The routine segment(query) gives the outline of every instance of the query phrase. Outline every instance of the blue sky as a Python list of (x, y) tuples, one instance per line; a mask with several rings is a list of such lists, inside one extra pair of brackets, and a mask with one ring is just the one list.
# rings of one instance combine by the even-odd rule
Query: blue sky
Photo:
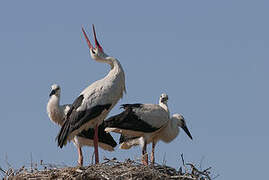
[[(213, 166), (215, 174), (220, 174), (219, 179), (262, 179), (266, 171), (269, 160), (268, 130), (269, 74), (269, 48), (268, 1), (233, 0), (223, 1), (204, 0), (205, 1), (137, 1), (133, 2), (121, 1), (114, 2), (109, 1), (0, 1), (0, 78), (1, 86), (0, 167), (6, 167), (5, 156), (14, 167), (19, 167), (30, 162), (30, 153), (35, 161), (43, 160), (50, 163), (64, 163), (71, 166), (76, 166), (77, 154), (72, 143), (60, 150), (54, 140), (60, 128), (50, 122), (46, 113), (46, 106), (51, 84), (56, 83), (62, 87), (61, 104), (72, 103), (79, 93), (91, 83), (103, 77), (109, 71), (109, 66), (94, 61), (90, 58), (87, 45), (82, 36), (81, 26), (84, 26), (92, 38), (91, 24), (95, 24), (98, 38), (106, 53), (119, 59), (125, 71), (126, 77), (127, 94), (111, 112), (110, 116), (120, 112), (119, 107), (120, 103), (157, 103), (160, 94), (164, 92), (169, 95), (169, 107), (171, 113), (183, 113), (194, 139), (191, 141), (183, 131), (171, 144), (158, 143), (156, 153), (157, 162), (161, 163), (166, 159), (166, 164), (177, 168), (181, 165), (180, 154), (184, 153), (185, 160), (199, 164), (203, 158), (202, 167)], [(128, 158), (135, 159), (140, 157), (141, 151), (138, 147), (127, 152), (117, 148), (113, 153), (101, 151), (101, 157), (116, 157), (121, 160)], [(84, 147), (85, 164), (89, 164), (93, 148)], [(114, 134), (117, 141), (120, 135)]]

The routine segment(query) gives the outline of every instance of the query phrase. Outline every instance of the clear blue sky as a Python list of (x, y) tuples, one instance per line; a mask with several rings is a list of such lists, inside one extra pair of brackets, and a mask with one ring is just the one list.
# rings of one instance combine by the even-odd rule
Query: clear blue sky
[[(72, 143), (60, 150), (54, 140), (59, 130), (57, 126), (51, 123), (46, 113), (46, 107), (51, 84), (56, 83), (62, 86), (62, 96), (61, 103), (71, 103), (80, 92), (91, 83), (103, 77), (109, 71), (109, 66), (94, 61), (90, 58), (86, 41), (82, 38), (81, 25), (85, 27), (92, 38), (91, 24), (95, 24), (99, 40), (106, 53), (119, 59), (126, 73), (127, 93), (109, 115), (119, 113), (119, 103), (157, 103), (160, 95), (163, 91), (169, 95), (169, 106), (171, 113), (183, 113), (194, 138), (193, 142), (183, 132), (170, 144), (158, 143), (156, 152), (157, 162), (162, 163), (164, 156), (168, 165), (178, 168), (181, 164), (180, 153), (184, 153), (185, 160), (197, 163), (204, 157), (203, 167), (213, 166), (215, 173), (222, 175), (217, 179), (262, 179), (267, 170), (269, 159), (268, 131), (269, 73), (269, 19), (268, 1), (231, 0), (222, 1), (212, 0), (202, 1), (116, 1), (0, 1), (0, 79), (1, 85), (0, 166), (5, 167), (5, 155), (13, 166), (17, 167), (30, 163), (30, 152), (35, 161), (43, 160), (50, 163), (63, 163), (75, 167), (77, 158), (76, 150)], [(129, 157), (133, 159), (140, 157), (141, 151), (138, 147), (128, 151), (117, 149), (112, 153), (101, 151), (101, 157), (116, 157), (121, 160)], [(93, 148), (84, 148), (85, 164), (88, 164)], [(118, 141), (119, 135), (115, 134), (114, 138)]]

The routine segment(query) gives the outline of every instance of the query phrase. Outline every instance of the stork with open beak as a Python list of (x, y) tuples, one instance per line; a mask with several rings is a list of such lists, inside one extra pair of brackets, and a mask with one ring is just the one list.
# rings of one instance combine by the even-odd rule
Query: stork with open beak
[(82, 27), (82, 31), (86, 39), (92, 59), (96, 60), (94, 61), (105, 63), (110, 65), (110, 70), (108, 74), (103, 78), (94, 82), (81, 92), (79, 96), (75, 100), (71, 106), (70, 109), (65, 117), (65, 121), (57, 137), (58, 145), (61, 149), (69, 141), (71, 140), (78, 134), (84, 130), (88, 130), (90, 128), (94, 128), (94, 138), (95, 160), (95, 164), (99, 163), (98, 146), (98, 127), (103, 121), (111, 110), (123, 96), (125, 89), (125, 77), (123, 69), (119, 61), (115, 58), (105, 54), (103, 49), (97, 39), (95, 29), (93, 24), (93, 29), (95, 45), (95, 49), (92, 45), (86, 34), (85, 30)]

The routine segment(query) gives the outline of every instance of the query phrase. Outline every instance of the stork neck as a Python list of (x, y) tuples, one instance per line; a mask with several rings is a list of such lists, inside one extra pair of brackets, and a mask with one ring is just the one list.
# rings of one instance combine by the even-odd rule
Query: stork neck
[(177, 122), (172, 116), (168, 122), (167, 126), (165, 128), (162, 132), (162, 134), (161, 138), (164, 142), (168, 143), (172, 141), (172, 140), (176, 138), (179, 132), (179, 127), (177, 126)]
[(107, 61), (106, 64), (107, 62), (110, 66), (112, 71), (114, 68), (118, 69), (122, 69), (120, 64), (118, 60), (112, 57), (107, 57), (106, 60)]
[(177, 124), (178, 119), (177, 121), (177, 119), (172, 117), (170, 120), (169, 125), (170, 131), (174, 133), (171, 133), (171, 139), (173, 139), (177, 136), (179, 132), (179, 128)]
[(108, 57), (107, 59), (106, 57), (106, 63), (110, 65), (111, 69), (107, 76), (111, 76), (116, 75), (116, 76), (124, 71), (123, 70), (123, 69), (119, 61), (116, 59), (112, 57)]
[(59, 102), (60, 97), (58, 97), (54, 95), (52, 95), (47, 105), (47, 111), (49, 116), (52, 121), (61, 126), (62, 126), (63, 122), (62, 121), (62, 112), (60, 107)]
[[(114, 86), (115, 90), (119, 92), (119, 96), (116, 98), (122, 98), (124, 93), (126, 93), (125, 80), (125, 76), (124, 71), (119, 61), (116, 59), (112, 57), (108, 57), (106, 58), (109, 63), (107, 64), (110, 64), (111, 68), (110, 72), (108, 73), (104, 79), (108, 80), (108, 81), (113, 82), (111, 83), (115, 85)], [(113, 107), (117, 102), (116, 100), (112, 106)]]
[(59, 108), (59, 103), (60, 97), (56, 96), (57, 95), (52, 95), (49, 100), (48, 104), (50, 104), (54, 106), (55, 107)]
[(167, 112), (168, 112), (169, 116), (170, 114), (167, 103), (166, 103), (159, 101), (159, 105)]

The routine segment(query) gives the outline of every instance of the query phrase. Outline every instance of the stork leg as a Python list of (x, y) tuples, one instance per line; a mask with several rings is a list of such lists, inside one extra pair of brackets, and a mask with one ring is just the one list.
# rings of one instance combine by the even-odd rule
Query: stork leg
[(78, 164), (79, 166), (83, 166), (83, 156), (81, 147), (77, 147), (78, 153)]
[(142, 164), (147, 165), (148, 165), (148, 158), (147, 149), (146, 151), (147, 147), (147, 143), (145, 139), (143, 143), (142, 154)]
[(155, 149), (155, 144), (156, 146), (155, 141), (152, 142), (152, 146), (151, 159), (151, 165), (154, 166), (155, 162), (155, 153), (154, 155)]
[(95, 159), (95, 164), (98, 164), (99, 163), (99, 159), (98, 146), (98, 125), (96, 125), (94, 131), (94, 145)]

